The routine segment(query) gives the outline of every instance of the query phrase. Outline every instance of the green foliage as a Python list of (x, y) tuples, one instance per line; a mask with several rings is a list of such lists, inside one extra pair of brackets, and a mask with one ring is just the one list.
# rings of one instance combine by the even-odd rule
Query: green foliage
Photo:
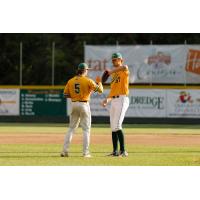
[(77, 34), (73, 33), (58, 33), (56, 34), (33, 33), (29, 34), (0, 34), (0, 68), (1, 66), (0, 75), (0, 85), (6, 85), (10, 84), (19, 85), (19, 55), (20, 42), (23, 42), (23, 85), (44, 85), (51, 84), (52, 48), (52, 42), (55, 42), (55, 85), (65, 84), (68, 79), (72, 77), (78, 64), (84, 60), (84, 50), (83, 46), (84, 42), (95, 45), (115, 45), (117, 40), (121, 44), (150, 44), (151, 39), (154, 44), (183, 44), (186, 39), (189, 44), (200, 44), (200, 34), (160, 34), (121, 33), (81, 33)]

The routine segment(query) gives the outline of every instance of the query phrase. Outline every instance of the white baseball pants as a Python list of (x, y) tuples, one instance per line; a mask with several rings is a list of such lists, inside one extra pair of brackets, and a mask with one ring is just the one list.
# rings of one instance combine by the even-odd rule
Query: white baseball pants
[(125, 115), (126, 112), (129, 106), (129, 99), (128, 97), (124, 95), (120, 95), (118, 98), (114, 98), (111, 100), (110, 117), (110, 123), (112, 131), (115, 132), (122, 129), (122, 125)]
[(90, 136), (91, 120), (91, 114), (90, 109), (89, 102), (71, 102), (71, 110), (70, 119), (69, 128), (64, 139), (63, 152), (67, 152), (69, 151), (69, 147), (72, 139), (73, 134), (76, 128), (80, 125), (82, 127), (83, 133), (83, 155), (85, 155), (89, 153)]

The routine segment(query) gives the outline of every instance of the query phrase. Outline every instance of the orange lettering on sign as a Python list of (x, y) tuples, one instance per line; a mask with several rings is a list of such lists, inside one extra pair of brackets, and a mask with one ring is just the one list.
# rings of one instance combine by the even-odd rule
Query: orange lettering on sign
[(186, 68), (185, 66), (186, 71), (191, 72), (197, 74), (199, 74), (200, 76), (200, 50), (189, 49), (189, 51), (187, 57)]

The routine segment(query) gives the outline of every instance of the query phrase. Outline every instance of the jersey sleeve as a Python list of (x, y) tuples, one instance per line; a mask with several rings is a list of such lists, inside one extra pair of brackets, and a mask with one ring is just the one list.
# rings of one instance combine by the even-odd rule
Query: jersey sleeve
[(108, 98), (112, 98), (111, 91), (111, 89), (107, 97)]
[(124, 73), (128, 75), (129, 73), (128, 65), (125, 66), (127, 67), (123, 70), (124, 72)]
[(65, 87), (64, 90), (64, 95), (65, 97), (69, 97), (70, 96), (69, 91), (69, 82), (68, 82)]
[(89, 83), (90, 89), (94, 91), (95, 92), (97, 92), (102, 93), (103, 91), (103, 87), (101, 83), (97, 84), (93, 81), (93, 80), (89, 79)]

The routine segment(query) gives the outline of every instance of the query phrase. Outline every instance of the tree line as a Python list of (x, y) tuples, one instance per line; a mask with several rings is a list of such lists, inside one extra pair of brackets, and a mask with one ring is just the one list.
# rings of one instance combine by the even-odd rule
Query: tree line
[(93, 45), (115, 45), (117, 40), (118, 43), (123, 45), (128, 44), (151, 44), (149, 43), (158, 44), (184, 44), (185, 40), (189, 44), (200, 44), (200, 34), (183, 34), (179, 33), (175, 34), (169, 33), (171, 34), (139, 33), (78, 33), (80, 34), (72, 33), (57, 33), (53, 34), (47, 33), (11, 33), (0, 33), (0, 40), (0, 85), (19, 85), (20, 54), (20, 42), (23, 43), (23, 85), (51, 85), (52, 53), (52, 43), (55, 42), (55, 85), (60, 85), (65, 84), (67, 80), (73, 76), (79, 63), (84, 61), (84, 42)]

